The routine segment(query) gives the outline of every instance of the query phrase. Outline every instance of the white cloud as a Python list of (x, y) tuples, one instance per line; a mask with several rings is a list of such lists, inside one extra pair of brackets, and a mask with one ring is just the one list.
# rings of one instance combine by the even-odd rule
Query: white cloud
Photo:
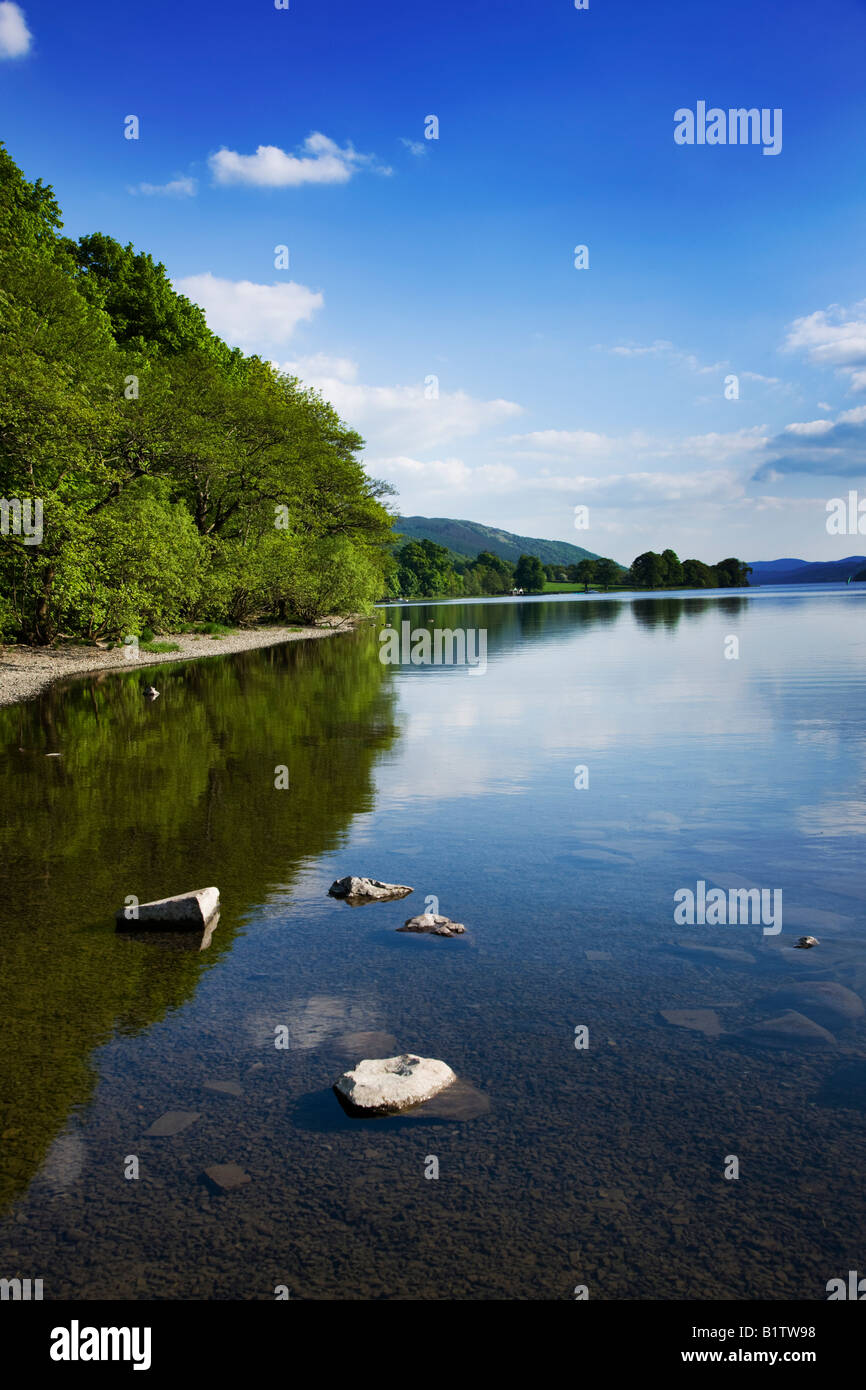
[(224, 147), (210, 157), (209, 162), (216, 183), (225, 185), (240, 184), (251, 186), (276, 188), (295, 187), (305, 184), (340, 184), (348, 182), (360, 168), (373, 168), (376, 173), (388, 175), (393, 170), (376, 165), (375, 156), (357, 153), (350, 143), (342, 147), (321, 132), (312, 132), (305, 141), (300, 155), (291, 154), (274, 145), (259, 145), (254, 155), (244, 155)]
[(567, 430), (547, 429), (508, 437), (504, 442), (517, 449), (517, 456), (529, 459), (544, 459), (550, 457), (560, 457), (564, 454), (580, 457), (600, 458), (612, 456), (624, 442), (612, 437), (586, 430)]
[(631, 343), (609, 347), (599, 344), (595, 347), (612, 355), (626, 358), (643, 357), (667, 357), (672, 361), (685, 366), (690, 370), (699, 374), (712, 374), (724, 369), (730, 364), (723, 362), (704, 364), (693, 354), (679, 350), (671, 341), (658, 339), (647, 345)]
[(426, 147), (423, 141), (413, 141), (404, 137), (400, 137), (400, 143), (410, 151), (415, 157), (423, 157), (426, 153)]
[(744, 371), (739, 374), (744, 379), (754, 381), (769, 385), (780, 385), (780, 379), (776, 377), (772, 377), (749, 371)]
[(33, 37), (28, 28), (23, 10), (16, 4), (5, 1), (0, 4), (0, 59), (12, 59), (24, 56), (29, 52)]
[(129, 192), (133, 194), (142, 194), (148, 196), (159, 196), (180, 197), (195, 196), (197, 192), (197, 181), (191, 177), (181, 177), (161, 185), (157, 185), (145, 182), (130, 188)]
[(299, 322), (309, 320), (323, 304), (323, 295), (295, 282), (267, 284), (223, 279), (207, 273), (185, 277), (175, 282), (176, 290), (203, 308), (211, 329), (231, 345), (251, 350), (263, 350), (284, 345), (292, 335)]
[(348, 358), (336, 357), (320, 352), (281, 364), (281, 370), (297, 376), (307, 383), (314, 384), (324, 380), (335, 380), (343, 382), (352, 382), (357, 379), (359, 368), (357, 363)]
[(729, 503), (743, 494), (742, 480), (732, 470), (707, 470), (693, 473), (671, 473), (646, 471), (621, 473), (604, 476), (578, 475), (553, 475), (526, 481), (536, 488), (556, 492), (570, 493), (582, 500), (593, 500), (607, 506), (626, 509), (683, 502), (691, 510), (697, 501), (705, 503), (711, 500)]
[(789, 329), (782, 350), (805, 352), (811, 362), (817, 366), (831, 367), (850, 378), (852, 389), (856, 391), (866, 389), (866, 301), (861, 301), (848, 310), (836, 304), (794, 320)]
[(794, 422), (784, 426), (784, 432), (804, 436), (819, 435), (833, 429), (833, 422), (824, 418), (807, 422)]
[(638, 456), (648, 459), (669, 460), (680, 459), (686, 465), (695, 460), (718, 462), (763, 448), (769, 438), (766, 426), (755, 426), (726, 433), (711, 433), (680, 438), (658, 438), (636, 430), (619, 437), (587, 431), (544, 430), (509, 437), (503, 442), (515, 448), (517, 456), (538, 461), (560, 462), (565, 454), (576, 459), (597, 462), (605, 460), (627, 460)]
[(502, 425), (522, 413), (521, 405), (504, 399), (482, 400), (461, 391), (439, 390), (438, 398), (429, 397), (425, 384), (375, 386), (358, 382), (356, 364), (320, 356), (285, 363), (282, 368), (320, 390), (342, 416), (364, 435), (372, 452), (406, 457), (424, 453)]
[(385, 476), (399, 486), (411, 486), (429, 495), (444, 492), (502, 492), (509, 491), (525, 482), (514, 468), (501, 464), (483, 464), (473, 468), (457, 457), (423, 461), (405, 456), (366, 458), (366, 468), (377, 476)]

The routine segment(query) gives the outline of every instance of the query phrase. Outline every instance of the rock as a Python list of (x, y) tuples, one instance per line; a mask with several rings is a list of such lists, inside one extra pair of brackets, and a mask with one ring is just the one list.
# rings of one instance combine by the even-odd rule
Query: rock
[(760, 1044), (782, 1047), (800, 1045), (812, 1047), (835, 1046), (836, 1041), (833, 1034), (809, 1018), (796, 1011), (789, 1010), (775, 1018), (757, 1024), (743, 1030), (738, 1036)]
[(769, 995), (766, 1002), (788, 1006), (796, 1010), (806, 1010), (809, 1016), (830, 1025), (853, 1022), (862, 1017), (866, 1011), (860, 997), (851, 990), (835, 982), (810, 980), (791, 983)]
[(717, 1013), (713, 1010), (705, 1008), (679, 1010), (660, 1010), (660, 1016), (664, 1021), (674, 1026), (701, 1032), (708, 1036), (718, 1036), (723, 1032)]
[(446, 917), (436, 914), (426, 912), (406, 920), (404, 926), (397, 928), (397, 932), (404, 932), (434, 934), (444, 936), (452, 936), (465, 933), (464, 925), (457, 923)]
[(802, 949), (807, 949), (819, 945), (819, 940), (813, 936), (802, 936), (795, 944), (796, 947)]
[(329, 896), (345, 900), (353, 904), (382, 900), (400, 899), (414, 892), (413, 888), (403, 885), (391, 884), (364, 877), (348, 876), (334, 882), (329, 890)]
[(226, 1192), (234, 1190), (249, 1183), (252, 1179), (235, 1162), (224, 1164), (212, 1165), (204, 1170), (204, 1175), (212, 1185), (221, 1192)]
[(158, 928), (156, 924), (139, 929), (139, 923), (130, 922), (118, 923), (117, 930), (122, 933), (126, 941), (143, 943), (151, 948), (155, 947), (168, 951), (192, 951), (201, 952), (209, 948), (214, 932), (219, 924), (220, 914), (218, 910), (210, 919), (203, 931), (197, 926), (186, 927), (179, 924), (174, 925), (166, 924), (165, 929)]
[(120, 909), (116, 915), (117, 929), (134, 931), (152, 923), (157, 929), (167, 927), (188, 930), (204, 930), (217, 912), (219, 905), (219, 889), (212, 886), (201, 890), (196, 890), (172, 897), (139, 904), (134, 918), (130, 918), (125, 914), (133, 909)]
[(423, 1058), (415, 1054), (404, 1055), (382, 1059), (363, 1060), (353, 1069), (344, 1074), (333, 1087), (339, 1098), (351, 1111), (372, 1115), (395, 1113), (430, 1099), (458, 1079), (452, 1069), (440, 1060)]
[(145, 1131), (146, 1137), (167, 1137), (182, 1132), (200, 1118), (200, 1112), (172, 1111), (164, 1114)]
[(237, 1096), (243, 1095), (243, 1089), (239, 1082), (231, 1080), (226, 1081), (214, 1080), (208, 1080), (203, 1083), (204, 1088), (213, 1091), (228, 1095)]

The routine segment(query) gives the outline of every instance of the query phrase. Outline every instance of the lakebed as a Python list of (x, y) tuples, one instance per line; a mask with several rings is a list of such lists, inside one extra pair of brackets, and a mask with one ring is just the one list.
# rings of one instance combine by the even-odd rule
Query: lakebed
[[(412, 607), (413, 624), (487, 630), (488, 669), (382, 664), (374, 629), (165, 667), (159, 701), (143, 702), (134, 670), (57, 684), (29, 703), (0, 711), (0, 847), (15, 891), (0, 901), (4, 1022), (0, 1261), (5, 1276), (44, 1278), (46, 1298), (273, 1299), (281, 1286), (295, 1299), (573, 1299), (581, 1288), (598, 1299), (826, 1299), (828, 1282), (862, 1265), (866, 1044), (862, 1017), (828, 1019), (802, 984), (837, 985), (860, 1000), (866, 993), (862, 774), (866, 752), (863, 608), (851, 593), (716, 598), (547, 599)], [(443, 1059), (458, 1075), (454, 1096), (381, 1120), (347, 1116), (330, 1088), (360, 1059), (407, 1052)], [(129, 892), (145, 900), (207, 883), (221, 887), (221, 921), (204, 953), (117, 936), (112, 915)], [(782, 894), (782, 928), (675, 921), (676, 893), (704, 882), (726, 891), (751, 885)], [(329, 884), (349, 873), (414, 886), (412, 897), (354, 907), (328, 897)], [(427, 907), (466, 923), (455, 939), (398, 933), (404, 918)], [(754, 1031), (792, 1005), (816, 1027), (770, 1040)], [(219, 1195), (202, 1175), (233, 1164), (250, 1180)], [(158, 1123), (178, 1111), (194, 1117), (180, 1128)], [(805, 932), (820, 939), (812, 951), (794, 948)], [(739, 636), (739, 659), (724, 657), (730, 635)], [(275, 767), (289, 768), (288, 786), (276, 789)]]

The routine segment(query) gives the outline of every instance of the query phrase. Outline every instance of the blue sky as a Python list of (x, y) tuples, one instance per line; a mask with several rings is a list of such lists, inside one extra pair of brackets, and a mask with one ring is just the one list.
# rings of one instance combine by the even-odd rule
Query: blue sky
[[(287, 11), (266, 0), (120, 7), (102, 0), (67, 7), (43, 2), (0, 5), (0, 134), (27, 175), (54, 184), (71, 236), (98, 229), (153, 253), (226, 339), (287, 365), (324, 392), (367, 440), (366, 466), (397, 485), (401, 512), (463, 517), (578, 543), (626, 562), (643, 549), (673, 546), (682, 557), (833, 558), (866, 551), (866, 537), (828, 535), (825, 503), (856, 488), (866, 500), (866, 86), (862, 79), (866, 8), (862, 0), (734, 0), (725, 6), (597, 0), (577, 11), (572, 0), (440, 0), (435, 6), (385, 0), (291, 0)], [(782, 150), (766, 156), (760, 144), (677, 145), (674, 112), (707, 107), (782, 110)], [(574, 530), (574, 506), (589, 507), (589, 529)], [(126, 116), (139, 116), (140, 139), (124, 139)], [(574, 268), (574, 246), (588, 246), (589, 268)], [(289, 269), (275, 268), (276, 246), (289, 246)], [(439, 118), (439, 139), (424, 139), (427, 116)], [(725, 398), (733, 374), (740, 396)]]

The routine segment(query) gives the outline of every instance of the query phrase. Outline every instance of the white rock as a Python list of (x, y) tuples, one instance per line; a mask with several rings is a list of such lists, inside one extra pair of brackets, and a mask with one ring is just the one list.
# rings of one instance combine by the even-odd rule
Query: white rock
[(329, 896), (346, 899), (380, 900), (404, 897), (414, 891), (410, 886), (391, 884), (365, 877), (348, 876), (334, 882), (329, 890)]
[(456, 1073), (441, 1060), (423, 1058), (414, 1054), (404, 1054), (400, 1056), (382, 1059), (363, 1060), (353, 1069), (341, 1076), (334, 1089), (352, 1108), (370, 1114), (394, 1113), (427, 1100), (456, 1081)]
[(134, 915), (127, 917), (127, 910), (131, 913), (133, 909), (120, 909), (116, 915), (117, 927), (133, 930), (149, 925), (155, 927), (180, 927), (186, 929), (205, 928), (218, 910), (220, 896), (218, 887), (212, 886), (206, 888), (138, 905)]
[(464, 925), (453, 921), (447, 917), (431, 913), (423, 913), (409, 919), (396, 931), (403, 932), (435, 934), (446, 936), (451, 936), (465, 933)]

